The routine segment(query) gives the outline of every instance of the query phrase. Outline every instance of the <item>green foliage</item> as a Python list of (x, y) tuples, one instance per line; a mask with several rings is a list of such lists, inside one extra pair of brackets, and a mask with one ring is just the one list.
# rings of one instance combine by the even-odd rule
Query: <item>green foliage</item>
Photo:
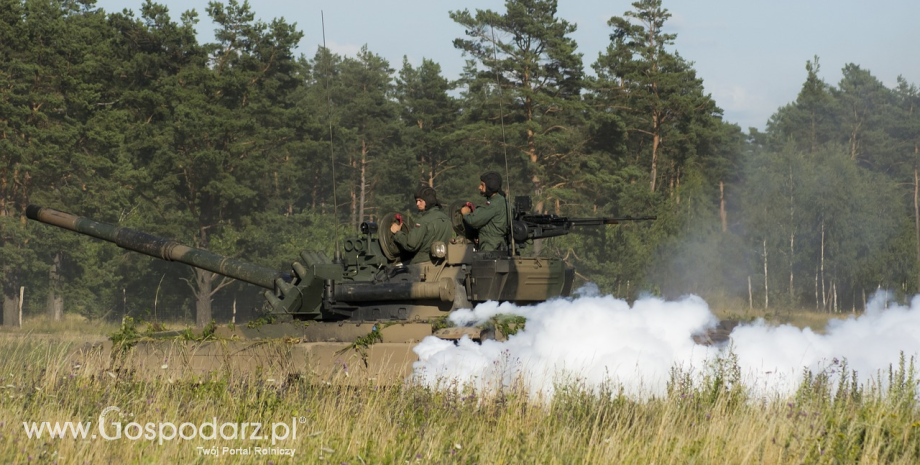
[[(607, 22), (613, 29), (609, 47), (593, 65), (599, 77), (593, 84), (597, 105), (604, 109), (613, 108), (622, 109), (618, 113), (626, 128), (628, 153), (634, 157), (640, 157), (641, 163), (648, 171), (648, 183), (652, 192), (667, 185), (672, 191), (686, 169), (703, 158), (712, 158), (717, 156), (709, 142), (718, 136), (720, 110), (708, 94), (704, 93), (702, 79), (697, 78), (694, 69), (678, 53), (667, 50), (675, 41), (677, 35), (663, 33), (664, 25), (671, 15), (662, 5), (662, 0), (642, 0), (632, 4), (635, 10), (626, 12), (623, 17), (613, 17)], [(720, 173), (714, 172), (714, 178), (721, 180)]]
[(497, 315), (490, 320), (490, 321), (498, 331), (499, 330), (505, 337), (509, 337), (525, 329), (526, 325), (526, 318), (522, 316), (512, 315)]
[(166, 327), (164, 324), (157, 322), (148, 322), (147, 327), (145, 331), (145, 336), (152, 336), (156, 333), (166, 331)]
[(265, 313), (254, 319), (249, 321), (246, 325), (249, 328), (255, 329), (265, 324), (273, 324), (276, 320), (274, 314), (270, 313)]
[[(793, 304), (810, 297), (814, 299), (814, 283), (807, 287), (804, 282), (813, 283), (817, 269), (819, 283), (826, 288), (844, 286), (843, 298), (849, 304), (860, 283), (888, 281), (890, 269), (886, 267), (877, 268), (877, 259), (904, 226), (905, 219), (900, 213), (897, 187), (890, 179), (859, 167), (841, 147), (828, 147), (809, 154), (787, 147), (783, 152), (758, 154), (750, 159), (748, 182), (743, 197), (748, 215), (745, 229), (759, 232), (758, 237), (748, 236), (750, 250), (760, 249), (762, 266), (762, 251), (766, 242), (769, 277), (772, 287), (789, 296)], [(762, 288), (763, 272), (761, 268), (758, 285)], [(823, 301), (820, 306), (825, 309), (830, 302)]]
[(589, 422), (596, 425), (611, 426), (617, 422), (632, 422), (639, 403), (625, 395), (622, 387), (608, 381), (603, 383), (596, 389), (588, 389), (576, 380), (560, 380), (554, 383), (554, 395), (549, 407), (549, 411), (560, 423), (569, 427), (578, 427)]
[(584, 107), (580, 98), (584, 77), (581, 55), (575, 51), (577, 45), (570, 35), (575, 32), (577, 26), (557, 17), (557, 0), (512, 0), (505, 3), (505, 14), (490, 10), (452, 11), (450, 17), (465, 29), (466, 38), (457, 38), (453, 45), (470, 57), (459, 84), (466, 89), (464, 112), (468, 119), (464, 132), (464, 139), (476, 145), (478, 165), (484, 172), (486, 167), (510, 165), (513, 174), (505, 187), (514, 192), (532, 196), (536, 210), (542, 212), (545, 204), (562, 202), (569, 183), (577, 183), (568, 169), (578, 165), (583, 154), (580, 128), (583, 123)]
[(367, 334), (356, 339), (352, 347), (357, 350), (366, 349), (370, 346), (378, 342), (382, 342), (383, 340), (381, 332), (375, 327), (374, 329)]
[[(449, 81), (441, 75), (441, 66), (428, 59), (423, 59), (421, 66), (415, 69), (404, 57), (403, 66), (396, 80), (394, 95), (399, 104), (400, 118), (403, 124), (400, 137), (403, 146), (401, 150), (414, 154), (415, 165), (407, 174), (415, 176), (406, 180), (406, 187), (410, 188), (418, 183), (435, 187), (442, 199), (447, 199), (451, 188), (449, 174), (463, 164), (462, 151), (457, 150), (452, 135), (458, 129), (460, 119), (459, 102), (447, 93), (453, 88)], [(393, 168), (402, 169), (403, 164), (397, 164)]]
[(201, 331), (198, 335), (192, 328), (186, 328), (179, 333), (179, 339), (186, 341), (206, 341), (215, 339), (215, 334), (217, 327), (215, 320), (211, 320)]
[(197, 340), (197, 337), (192, 329), (187, 327), (180, 334), (180, 338), (185, 341), (193, 341)]
[(452, 322), (449, 321), (449, 315), (445, 315), (440, 317), (432, 319), (430, 321), (432, 332), (433, 333), (441, 329), (447, 328), (453, 326)]
[(369, 333), (356, 339), (352, 344), (340, 350), (336, 351), (336, 355), (340, 355), (352, 350), (356, 351), (360, 356), (366, 368), (367, 366), (367, 350), (371, 345), (384, 341), (380, 329), (376, 323)]
[(559, 257), (576, 266), (579, 283), (595, 282), (602, 291), (632, 300), (642, 292), (747, 300), (749, 280), (755, 302), (826, 309), (861, 308), (864, 290), (894, 288), (899, 298), (920, 292), (920, 268), (913, 201), (920, 140), (920, 90), (902, 78), (890, 90), (867, 69), (847, 63), (836, 86), (823, 81), (818, 56), (807, 62), (799, 96), (772, 116), (764, 133), (751, 129), (746, 139), (737, 126), (726, 122), (689, 61), (680, 54), (678, 36), (666, 32), (671, 15), (661, 0), (641, 0), (610, 21), (610, 46), (591, 64), (597, 77), (587, 77), (574, 39), (575, 24), (559, 17), (556, 0), (508, 0), (500, 10), (451, 11), (450, 16), (466, 32), (453, 43), (469, 59), (460, 80), (451, 82), (431, 58), (414, 67), (406, 58), (396, 71), (368, 45), (354, 56), (338, 56), (321, 47), (312, 58), (294, 54), (303, 33), (283, 19), (261, 22), (249, 2), (214, 2), (204, 12), (214, 21), (214, 42), (198, 43), (198, 13), (184, 12), (173, 18), (165, 6), (147, 2), (135, 11), (107, 13), (73, 1), (9, 0), (0, 9), (0, 135), (0, 282), (6, 307), (15, 308), (20, 287), (26, 287), (25, 314), (41, 313), (50, 297), (64, 297), (66, 311), (95, 319), (195, 317), (198, 328), (228, 316), (211, 310), (212, 303), (251, 292), (247, 286), (175, 264), (163, 263), (22, 219), (26, 204), (35, 203), (144, 231), (281, 270), (307, 248), (332, 253), (334, 238), (393, 211), (411, 210), (411, 194), (420, 183), (435, 186), (444, 205), (455, 199), (474, 200), (481, 172), (499, 169), (511, 195), (531, 195), (538, 210), (570, 216), (658, 215), (656, 222), (612, 226), (544, 241), (524, 252)]
[(201, 340), (205, 340), (209, 339), (213, 337), (217, 328), (216, 322), (212, 319), (203, 329), (201, 335)]
[(671, 375), (667, 388), (668, 398), (678, 402), (682, 410), (695, 416), (702, 415), (715, 409), (734, 409), (743, 406), (749, 399), (749, 393), (742, 381), (741, 370), (737, 357), (733, 351), (710, 360), (700, 379), (693, 370), (672, 368)]
[(109, 338), (112, 342), (117, 351), (125, 352), (134, 346), (141, 339), (142, 335), (137, 328), (137, 324), (132, 317), (125, 317), (122, 322), (121, 329), (117, 332), (110, 334)]

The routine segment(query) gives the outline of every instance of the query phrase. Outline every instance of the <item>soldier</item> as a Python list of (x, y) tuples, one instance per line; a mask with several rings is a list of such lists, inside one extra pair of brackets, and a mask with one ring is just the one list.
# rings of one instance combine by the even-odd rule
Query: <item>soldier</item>
[(469, 202), (461, 210), (465, 224), (478, 231), (479, 235), (478, 250), (483, 251), (490, 251), (503, 249), (506, 244), (506, 240), (509, 230), (508, 207), (504, 192), (501, 190), (502, 184), (502, 179), (499, 173), (492, 171), (481, 175), (479, 188), (480, 194), (487, 199), (485, 205), (476, 207)]
[(453, 237), (453, 232), (449, 218), (443, 211), (437, 198), (435, 189), (427, 186), (422, 186), (415, 192), (416, 204), (420, 213), (416, 223), (409, 227), (408, 233), (402, 231), (399, 223), (394, 222), (390, 227), (395, 242), (401, 251), (413, 254), (410, 263), (413, 264), (426, 262), (431, 260), (430, 253), (431, 246), (434, 242), (439, 241), (446, 243)]

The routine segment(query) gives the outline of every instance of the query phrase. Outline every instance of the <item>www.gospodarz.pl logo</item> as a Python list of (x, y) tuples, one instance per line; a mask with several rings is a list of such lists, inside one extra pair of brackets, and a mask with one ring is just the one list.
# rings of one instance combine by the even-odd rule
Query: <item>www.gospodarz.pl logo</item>
[(49, 436), (53, 438), (95, 439), (100, 438), (107, 440), (138, 440), (155, 441), (161, 445), (166, 441), (181, 440), (214, 440), (220, 438), (226, 440), (270, 440), (273, 446), (280, 440), (297, 439), (297, 424), (307, 422), (304, 417), (292, 417), (290, 422), (274, 422), (264, 426), (262, 422), (227, 422), (219, 423), (216, 417), (199, 424), (188, 422), (177, 424), (173, 422), (143, 423), (133, 421), (123, 424), (121, 410), (114, 405), (103, 409), (98, 418), (97, 430), (93, 432), (91, 422), (23, 422), (25, 432), (30, 439)]

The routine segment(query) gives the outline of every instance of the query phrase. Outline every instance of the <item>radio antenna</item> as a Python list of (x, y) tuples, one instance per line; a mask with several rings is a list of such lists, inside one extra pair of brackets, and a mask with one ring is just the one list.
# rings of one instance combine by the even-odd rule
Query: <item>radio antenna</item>
[(330, 155), (332, 178), (333, 199), (334, 221), (334, 242), (333, 263), (342, 263), (341, 252), (339, 246), (339, 218), (337, 212), (337, 193), (335, 169), (334, 146), (332, 114), (331, 88), (329, 82), (330, 67), (332, 56), (326, 45), (324, 21), (324, 15), (321, 9), (321, 20), (322, 28), (323, 48), (328, 57), (326, 61), (325, 84), (327, 95), (327, 104), (329, 129)]
[(515, 255), (515, 243), (512, 223), (513, 219), (510, 199), (511, 195), (511, 183), (507, 152), (507, 146), (503, 114), (503, 95), (501, 82), (499, 72), (497, 68), (498, 62), (494, 29), (490, 20), (490, 30), (492, 38), (494, 66), (493, 71), (495, 72), (496, 80), (499, 96), (499, 103), (503, 153), (507, 183), (506, 202), (506, 207), (510, 241), (510, 247), (509, 252), (512, 257)]

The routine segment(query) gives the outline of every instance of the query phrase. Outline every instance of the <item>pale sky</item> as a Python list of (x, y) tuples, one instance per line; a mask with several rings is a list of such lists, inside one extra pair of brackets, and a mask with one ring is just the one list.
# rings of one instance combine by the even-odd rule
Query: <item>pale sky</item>
[[(821, 66), (820, 77), (835, 87), (840, 82), (842, 66), (851, 62), (869, 71), (891, 89), (899, 76), (920, 87), (920, 0), (664, 0), (663, 5), (672, 16), (665, 26), (666, 32), (678, 34), (672, 49), (692, 63), (706, 90), (723, 110), (726, 121), (763, 130), (769, 117), (780, 107), (794, 101), (806, 77), (805, 63), (817, 55)], [(323, 41), (323, 17), (326, 43), (333, 52), (351, 56), (366, 43), (370, 51), (388, 60), (392, 68), (399, 70), (404, 55), (416, 67), (424, 57), (439, 63), (446, 78), (457, 79), (465, 60), (460, 51), (453, 47), (453, 39), (464, 36), (464, 29), (450, 19), (448, 11), (486, 9), (504, 13), (504, 0), (468, 0), (463, 2), (439, 0), (341, 0), (321, 1), (262, 0), (250, 2), (257, 18), (266, 22), (281, 17), (305, 33), (298, 51), (311, 59)], [(585, 72), (593, 74), (591, 66), (609, 43), (608, 19), (632, 9), (632, 1), (559, 0), (558, 17), (578, 26), (573, 37), (583, 58)], [(213, 41), (213, 26), (206, 14), (207, 0), (160, 0), (178, 22), (181, 12), (194, 8), (202, 19), (197, 28), (201, 41)], [(96, 5), (110, 12), (127, 8), (138, 12), (143, 0), (99, 0)]]

